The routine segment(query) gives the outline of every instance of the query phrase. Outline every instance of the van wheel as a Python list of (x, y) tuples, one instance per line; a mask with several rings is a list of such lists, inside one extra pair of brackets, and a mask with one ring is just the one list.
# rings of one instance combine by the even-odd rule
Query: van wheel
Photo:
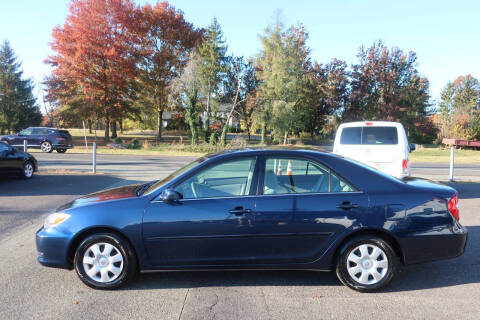
[(337, 276), (342, 283), (351, 288), (357, 291), (364, 292), (369, 292), (376, 291), (388, 285), (391, 281), (396, 271), (398, 263), (398, 259), (394, 251), (388, 242), (378, 237), (372, 236), (361, 236), (353, 239), (347, 242), (342, 248), (337, 261), (336, 270)]

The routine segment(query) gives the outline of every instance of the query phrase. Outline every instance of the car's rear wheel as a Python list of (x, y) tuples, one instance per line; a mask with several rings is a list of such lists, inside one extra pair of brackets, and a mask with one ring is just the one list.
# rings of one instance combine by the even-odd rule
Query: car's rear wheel
[(390, 244), (381, 238), (373, 236), (361, 236), (353, 239), (347, 242), (342, 248), (338, 257), (336, 269), (337, 276), (342, 283), (355, 290), (363, 292), (369, 292), (378, 290), (390, 283), (396, 271), (398, 259)]
[(55, 150), (59, 153), (64, 153), (68, 150), (66, 149), (57, 149)]
[(137, 273), (137, 267), (135, 254), (130, 244), (123, 238), (111, 233), (99, 233), (90, 236), (83, 240), (78, 247), (75, 253), (74, 260), (75, 269), (80, 279), (87, 285), (96, 289), (113, 289), (121, 286), (133, 279)]
[(40, 147), (42, 151), (43, 152), (47, 153), (51, 153), (53, 150), (52, 144), (48, 141), (45, 141), (41, 143)]
[(29, 179), (33, 177), (34, 171), (34, 167), (31, 161), (26, 161), (23, 167), (22, 178), (27, 179)]

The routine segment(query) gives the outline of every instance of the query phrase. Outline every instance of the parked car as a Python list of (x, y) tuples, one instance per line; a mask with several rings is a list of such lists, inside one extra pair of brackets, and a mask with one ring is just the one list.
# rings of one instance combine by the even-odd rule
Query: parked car
[(358, 291), (374, 291), (388, 284), (400, 266), (456, 257), (464, 252), (468, 231), (459, 223), (458, 194), (453, 188), (425, 180), (411, 178), (399, 180), (362, 164), (333, 154), (306, 150), (247, 149), (210, 155), (201, 158), (178, 170), (163, 180), (102, 191), (82, 197), (64, 206), (46, 218), (45, 225), (36, 234), (38, 261), (47, 266), (74, 268), (82, 281), (93, 288), (109, 289), (118, 287), (133, 279), (138, 271), (210, 270), (241, 269), (297, 269), (327, 271), (334, 270), (342, 283)]
[(17, 150), (11, 146), (3, 142), (0, 142), (0, 176), (18, 175), (23, 178), (28, 179), (32, 178), (34, 174), (38, 169), (37, 160), (30, 154)]
[(9, 144), (15, 147), (24, 147), (24, 140), (27, 140), (27, 144), (28, 148), (39, 148), (44, 152), (49, 153), (55, 150), (60, 153), (65, 153), (67, 149), (73, 148), (72, 137), (68, 131), (69, 130), (43, 127), (30, 127), (21, 131), (17, 134), (0, 136), (0, 140)]
[(408, 153), (416, 149), (414, 144), (409, 145), (408, 141), (403, 125), (397, 122), (375, 121), (367, 121), (365, 122), (353, 122), (341, 124), (337, 130), (333, 149), (333, 153), (359, 161), (398, 178), (410, 176), (410, 164), (408, 158)]

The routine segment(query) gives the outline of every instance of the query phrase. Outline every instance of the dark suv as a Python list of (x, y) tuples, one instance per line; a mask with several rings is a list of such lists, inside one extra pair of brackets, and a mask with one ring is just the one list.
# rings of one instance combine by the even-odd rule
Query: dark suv
[(73, 148), (72, 139), (70, 133), (66, 130), (43, 127), (31, 127), (24, 129), (17, 134), (0, 136), (0, 140), (9, 144), (14, 147), (23, 147), (25, 139), (27, 143), (28, 148), (39, 148), (44, 152), (50, 153), (54, 150), (60, 153), (64, 153), (68, 149)]

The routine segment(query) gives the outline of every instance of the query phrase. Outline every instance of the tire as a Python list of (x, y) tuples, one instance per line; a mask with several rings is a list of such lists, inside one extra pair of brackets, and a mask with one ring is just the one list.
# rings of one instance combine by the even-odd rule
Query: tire
[(57, 149), (55, 150), (59, 153), (64, 153), (68, 150), (66, 149)]
[(76, 272), (79, 277), (86, 285), (95, 289), (114, 289), (126, 284), (135, 278), (137, 274), (137, 265), (135, 252), (129, 243), (123, 238), (111, 233), (97, 233), (89, 236), (81, 242), (75, 252), (74, 259), (74, 265)]
[(53, 150), (52, 144), (48, 141), (45, 141), (41, 143), (40, 147), (42, 151), (42, 152), (47, 153), (51, 153)]
[(398, 267), (398, 258), (395, 253), (390, 244), (381, 238), (373, 236), (361, 236), (348, 241), (341, 249), (337, 260), (336, 269), (336, 273), (339, 280), (345, 285), (359, 292), (371, 292), (376, 291), (388, 285), (391, 281)]
[(27, 161), (24, 163), (23, 170), (21, 176), (24, 179), (30, 179), (33, 177), (34, 173), (34, 166), (31, 161)]

